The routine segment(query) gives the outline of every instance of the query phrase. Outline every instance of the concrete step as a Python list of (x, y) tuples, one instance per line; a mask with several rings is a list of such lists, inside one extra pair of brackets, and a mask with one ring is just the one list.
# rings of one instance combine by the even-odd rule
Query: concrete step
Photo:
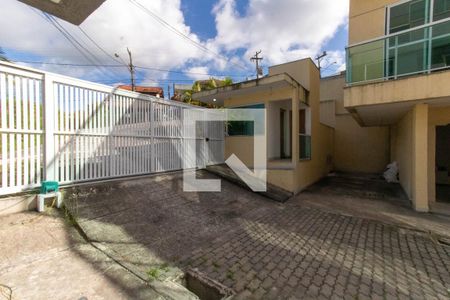
[[(225, 164), (209, 166), (206, 169), (207, 171), (220, 177), (230, 182), (238, 185), (246, 189), (251, 191), (251, 189), (238, 177), (234, 171)], [(267, 192), (256, 192), (256, 193), (278, 202), (284, 203), (294, 195), (292, 193), (274, 185), (267, 183)]]

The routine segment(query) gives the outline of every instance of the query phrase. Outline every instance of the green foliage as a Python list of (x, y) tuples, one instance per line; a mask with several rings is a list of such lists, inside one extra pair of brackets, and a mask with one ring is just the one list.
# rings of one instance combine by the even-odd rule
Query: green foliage
[(7, 58), (5, 53), (1, 47), (0, 48), (0, 61), (9, 61)]
[(232, 78), (228, 77), (224, 78), (226, 79), (221, 80), (213, 78), (211, 78), (208, 80), (204, 80), (196, 81), (193, 85), (191, 90), (185, 92), (183, 96), (183, 101), (190, 104), (201, 106), (207, 106), (207, 105), (192, 98), (192, 95), (197, 92), (205, 91), (215, 89), (221, 87), (229, 86), (233, 84), (233, 82)]
[(164, 263), (162, 264), (151, 268), (147, 273), (148, 276), (150, 281), (157, 280), (165, 273), (168, 272), (169, 268), (168, 264), (166, 263)]

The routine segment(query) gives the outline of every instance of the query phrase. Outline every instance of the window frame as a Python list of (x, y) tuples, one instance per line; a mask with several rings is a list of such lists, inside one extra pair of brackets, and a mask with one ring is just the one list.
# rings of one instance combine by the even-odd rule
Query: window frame
[[(394, 33), (390, 33), (391, 13), (391, 9), (398, 6), (405, 4), (409, 2), (418, 1), (416, 0), (402, 0), (395, 3), (386, 6), (385, 13), (385, 35), (390, 35), (399, 34), (403, 32), (405, 32), (409, 30), (413, 30), (415, 27), (399, 31)], [(427, 2), (425, 4), (427, 9), (427, 4), (428, 6), (428, 14), (425, 14), (425, 20), (423, 25), (415, 26), (418, 27), (423, 26), (425, 25), (433, 22), (433, 14), (434, 0), (423, 0)]]
[[(255, 103), (246, 105), (232, 106), (227, 109), (266, 109), (266, 106), (264, 102), (257, 102), (259, 103)], [(245, 134), (230, 134), (229, 131), (229, 123), (232, 122), (252, 122), (250, 121), (228, 121), (226, 125), (226, 137), (252, 137), (250, 138), (256, 137), (254, 125), (253, 128), (253, 135)]]

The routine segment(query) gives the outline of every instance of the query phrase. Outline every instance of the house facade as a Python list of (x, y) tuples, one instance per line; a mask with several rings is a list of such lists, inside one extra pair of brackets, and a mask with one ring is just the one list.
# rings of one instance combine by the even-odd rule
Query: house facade
[(446, 0), (412, 0), (408, 1), (386, 0), (351, 0), (349, 20), (349, 45), (347, 49), (347, 65), (346, 86), (344, 90), (344, 107), (362, 127), (374, 127), (384, 126), (389, 128), (390, 160), (398, 162), (400, 183), (413, 204), (415, 210), (426, 212), (446, 205), (439, 199), (447, 194), (450, 181), (450, 146), (450, 69), (450, 2)]
[(261, 78), (194, 94), (193, 98), (202, 102), (231, 108), (240, 108), (265, 109), (265, 126), (264, 130), (253, 129), (251, 124), (245, 123), (229, 125), (225, 145), (225, 158), (234, 154), (248, 166), (252, 169), (254, 159), (253, 154), (254, 134), (265, 134), (267, 143), (267, 179), (269, 183), (292, 193), (296, 193), (323, 177), (332, 169), (332, 144), (333, 128), (320, 123), (320, 78), (319, 71), (311, 59), (301, 60), (270, 67), (268, 76)]

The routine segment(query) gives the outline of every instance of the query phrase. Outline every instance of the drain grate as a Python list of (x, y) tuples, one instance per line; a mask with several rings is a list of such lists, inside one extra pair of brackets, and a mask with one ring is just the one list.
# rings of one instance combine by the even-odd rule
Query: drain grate
[(202, 300), (219, 300), (228, 298), (234, 294), (233, 290), (208, 277), (204, 274), (200, 272), (196, 269), (191, 269), (186, 272), (186, 288), (195, 294)]
[(441, 246), (450, 247), (450, 239), (445, 239), (441, 238), (437, 240), (438, 242)]

